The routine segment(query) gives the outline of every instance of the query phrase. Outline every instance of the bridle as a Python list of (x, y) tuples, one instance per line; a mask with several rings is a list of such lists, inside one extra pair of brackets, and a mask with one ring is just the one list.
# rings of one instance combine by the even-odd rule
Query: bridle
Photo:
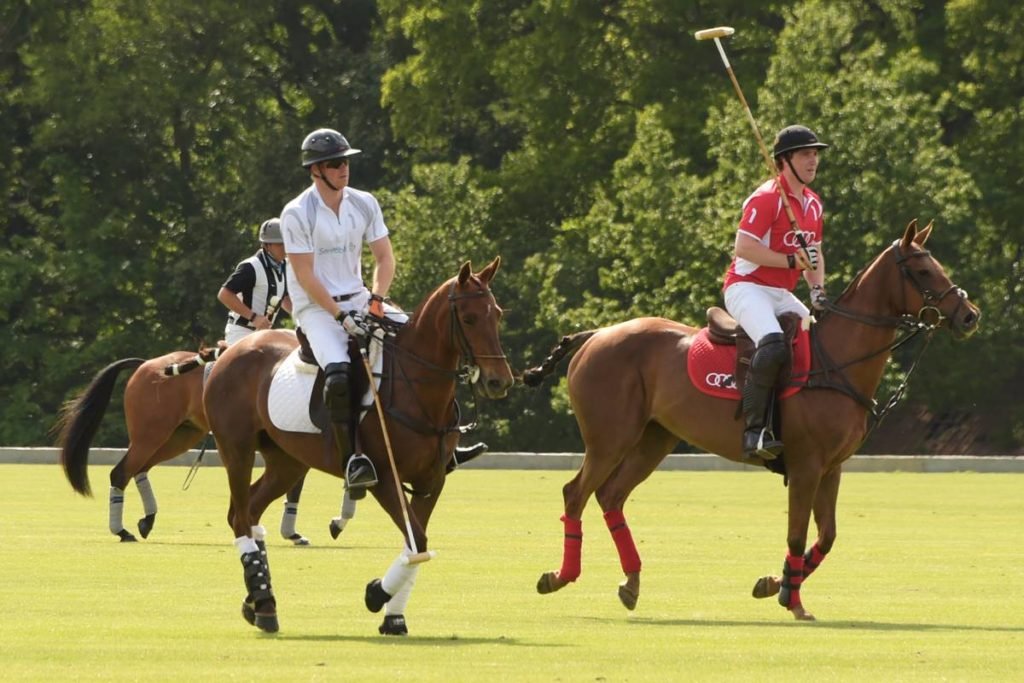
[[(867, 325), (897, 330), (897, 335), (893, 341), (874, 351), (842, 364), (835, 364), (823, 348), (815, 326), (811, 330), (811, 342), (814, 355), (819, 361), (821, 369), (808, 372), (803, 386), (810, 388), (831, 388), (850, 396), (868, 411), (873, 421), (864, 438), (870, 434), (903, 397), (910, 378), (936, 330), (943, 326), (950, 326), (952, 320), (968, 300), (968, 293), (953, 283), (941, 293), (925, 286), (909, 265), (912, 258), (930, 256), (930, 251), (922, 250), (901, 254), (898, 239), (887, 252), (891, 252), (902, 277), (911, 283), (922, 299), (922, 305), (916, 314), (906, 313), (897, 316), (864, 314), (839, 305), (853, 287), (861, 281), (866, 269), (861, 270), (842, 294), (833, 302), (825, 300), (822, 321), (831, 313)], [(843, 370), (886, 352), (891, 352), (913, 339), (924, 332), (924, 342), (899, 385), (879, 411), (875, 400), (860, 393), (847, 378)], [(951, 317), (944, 315), (938, 305), (949, 295), (955, 293), (959, 299)], [(903, 287), (903, 310), (907, 310), (906, 291)]]
[[(463, 326), (459, 312), (458, 301), (491, 295), (491, 290), (483, 285), (478, 291), (456, 292), (457, 278), (450, 285), (447, 297), (450, 320), (450, 344), (459, 351), (459, 360), (454, 371), (436, 364), (397, 344), (392, 336), (385, 336), (384, 347), (390, 351), (390, 381), (391, 385), (390, 398), (395, 396), (394, 385), (398, 374), (417, 402), (419, 415), (424, 416), (429, 414), (420, 397), (412, 388), (414, 384), (427, 382), (409, 377), (401, 366), (393, 362), (397, 356), (408, 358), (429, 370), (442, 381), (461, 382), (475, 387), (481, 373), (477, 359), (508, 359), (505, 354), (481, 354), (475, 352)], [(455, 415), (452, 423), (438, 427), (427, 419), (414, 417), (397, 410), (393, 405), (385, 406), (387, 414), (417, 433), (438, 437), (439, 457), (443, 459), (445, 455), (444, 437), (453, 432), (465, 433), (477, 427), (477, 407), (474, 400), (473, 419), (463, 426), (460, 405), (455, 401)]]

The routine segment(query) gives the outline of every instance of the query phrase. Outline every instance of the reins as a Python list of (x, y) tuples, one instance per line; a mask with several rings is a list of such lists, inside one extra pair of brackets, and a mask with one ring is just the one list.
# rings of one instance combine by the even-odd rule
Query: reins
[[(903, 397), (911, 377), (930, 342), (933, 334), (947, 319), (936, 306), (949, 294), (954, 292), (960, 297), (954, 316), (967, 298), (966, 293), (954, 284), (940, 294), (922, 285), (906, 263), (912, 258), (931, 255), (926, 249), (906, 255), (900, 254), (897, 241), (891, 249), (902, 276), (911, 282), (922, 297), (924, 304), (915, 315), (907, 313), (898, 316), (876, 315), (858, 312), (839, 305), (855, 285), (861, 281), (867, 269), (862, 269), (835, 302), (825, 301), (822, 322), (831, 313), (865, 325), (897, 330), (895, 339), (876, 350), (841, 364), (834, 363), (821, 342), (816, 326), (811, 328), (811, 341), (813, 354), (819, 361), (821, 368), (807, 372), (805, 387), (834, 389), (854, 399), (868, 411), (873, 421), (865, 434), (864, 441)], [(924, 341), (898, 386), (879, 410), (877, 401), (872, 397), (867, 397), (855, 389), (843, 370), (885, 353), (891, 353), (924, 332)], [(906, 295), (904, 291), (904, 308), (906, 303)], [(934, 322), (929, 320), (934, 315)]]

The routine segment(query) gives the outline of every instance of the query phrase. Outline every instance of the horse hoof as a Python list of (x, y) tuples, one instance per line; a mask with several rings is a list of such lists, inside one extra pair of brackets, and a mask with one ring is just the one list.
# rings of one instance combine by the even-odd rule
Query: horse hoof
[(336, 520), (332, 519), (329, 525), (329, 529), (332, 539), (336, 540), (343, 530), (343, 527), (338, 524)]
[(137, 538), (125, 529), (121, 529), (116, 535), (117, 535), (122, 543), (129, 542), (137, 542)]
[(373, 613), (379, 612), (392, 597), (382, 588), (381, 579), (375, 579), (367, 584), (364, 599), (367, 609)]
[(261, 630), (268, 633), (275, 633), (279, 631), (279, 622), (276, 614), (263, 614), (255, 613), (255, 626)]
[(151, 514), (141, 518), (138, 522), (138, 530), (143, 539), (146, 539), (152, 530), (155, 522), (155, 514)]
[(816, 618), (810, 613), (806, 611), (803, 607), (798, 605), (790, 610), (796, 620), (801, 621), (816, 621)]
[(632, 575), (619, 584), (618, 592), (618, 596), (623, 605), (630, 611), (634, 610), (638, 601), (639, 595), (639, 579), (638, 575)]
[(781, 588), (781, 581), (780, 577), (770, 576), (763, 576), (758, 579), (753, 587), (752, 594), (753, 598), (761, 599), (774, 596), (778, 594)]
[(536, 586), (538, 594), (547, 594), (555, 592), (564, 587), (568, 582), (563, 581), (555, 571), (550, 571), (541, 575)]
[(244, 619), (251, 625), (255, 626), (256, 617), (254, 605), (247, 601), (243, 601), (241, 612)]
[(406, 622), (403, 615), (386, 615), (383, 622), (378, 629), (379, 633), (383, 635), (400, 636), (404, 636), (408, 634)]
[(309, 546), (310, 544), (309, 540), (300, 534), (299, 533), (295, 533), (290, 536), (286, 538), (289, 540), (296, 546)]

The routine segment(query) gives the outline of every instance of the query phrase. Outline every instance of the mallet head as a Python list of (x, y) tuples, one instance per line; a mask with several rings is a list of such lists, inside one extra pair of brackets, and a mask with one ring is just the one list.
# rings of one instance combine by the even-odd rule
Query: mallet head
[(717, 27), (696, 31), (694, 35), (697, 40), (707, 40), (730, 36), (735, 32), (734, 28), (726, 26)]

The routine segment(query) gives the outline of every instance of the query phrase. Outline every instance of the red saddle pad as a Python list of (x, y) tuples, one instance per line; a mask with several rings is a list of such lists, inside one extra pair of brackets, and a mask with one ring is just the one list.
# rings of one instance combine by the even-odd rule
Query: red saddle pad
[[(740, 400), (741, 396), (736, 386), (734, 376), (736, 365), (737, 347), (733, 345), (721, 345), (711, 343), (706, 326), (695, 336), (687, 356), (687, 368), (690, 381), (701, 391), (712, 396), (734, 400)], [(810, 366), (810, 345), (809, 332), (801, 328), (796, 335), (793, 342), (793, 365), (792, 374), (799, 378), (800, 386), (788, 386), (781, 391), (780, 397), (785, 398), (797, 393), (805, 382)]]

